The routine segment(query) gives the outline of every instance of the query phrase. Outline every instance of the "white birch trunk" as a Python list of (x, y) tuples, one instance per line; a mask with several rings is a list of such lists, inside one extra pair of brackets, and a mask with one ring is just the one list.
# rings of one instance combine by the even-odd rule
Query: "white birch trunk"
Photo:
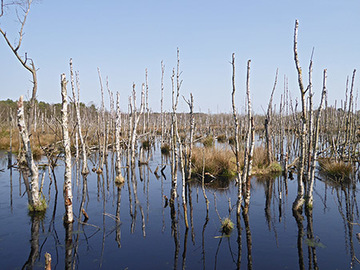
[(304, 202), (304, 173), (305, 159), (306, 141), (307, 125), (306, 127), (307, 119), (307, 113), (305, 93), (306, 92), (303, 85), (302, 74), (302, 70), (299, 64), (297, 48), (298, 19), (295, 23), (294, 36), (294, 58), (298, 75), (298, 82), (300, 90), (302, 107), (301, 124), (300, 148), (300, 159), (298, 171), (298, 184), (297, 197), (293, 204), (293, 210), (299, 210), (302, 206)]
[(39, 193), (39, 182), (38, 169), (33, 159), (28, 132), (25, 122), (24, 111), (23, 100), (23, 96), (20, 96), (18, 103), (18, 107), (17, 116), (19, 132), (22, 140), (25, 153), (26, 160), (30, 173), (31, 180), (30, 191), (30, 195), (32, 195), (28, 198), (30, 210), (35, 211), (39, 211), (41, 204)]
[(67, 86), (66, 88), (67, 83), (65, 74), (61, 74), (61, 94), (62, 98), (61, 123), (63, 135), (63, 144), (65, 152), (65, 166), (64, 181), (63, 192), (65, 208), (65, 212), (64, 223), (71, 223), (74, 221), (73, 216), (73, 210), (72, 201), (73, 197), (72, 193), (71, 172), (71, 159), (70, 140), (68, 128), (68, 115), (67, 108), (68, 104), (67, 99)]
[(78, 75), (78, 73), (76, 73), (76, 85), (78, 92), (78, 94), (76, 98), (74, 79), (73, 72), (72, 59), (70, 59), (70, 63), (71, 83), (72, 93), (75, 106), (76, 113), (76, 117), (78, 124), (78, 132), (77, 132), (80, 139), (80, 143), (82, 148), (82, 174), (86, 176), (89, 172), (87, 164), (86, 144), (82, 135), (82, 123), (80, 114), (79, 99), (80, 99), (79, 95), (80, 91), (80, 83)]
[(240, 163), (240, 156), (239, 135), (239, 124), (238, 120), (236, 107), (235, 102), (235, 89), (236, 91), (235, 82), (235, 55), (233, 52), (232, 57), (232, 70), (233, 68), (232, 81), (233, 90), (232, 93), (232, 106), (233, 110), (234, 126), (235, 147), (235, 151), (237, 170), (238, 193), (237, 204), (237, 212), (238, 216), (240, 214), (242, 199), (242, 179)]
[(326, 87), (327, 71), (325, 68), (323, 76), (323, 85), (322, 96), (320, 104), (318, 109), (316, 121), (315, 125), (313, 145), (313, 158), (311, 163), (311, 167), (308, 186), (307, 195), (307, 203), (306, 203), (308, 207), (312, 207), (313, 203), (313, 190), (314, 184), (315, 172), (317, 157), (318, 146), (319, 134), (319, 126), (320, 120), (325, 98), (326, 96)]
[(121, 173), (121, 165), (120, 146), (120, 137), (121, 119), (121, 115), (119, 102), (120, 98), (119, 92), (117, 92), (116, 110), (116, 114), (115, 133), (115, 142), (116, 158), (116, 162), (115, 166), (116, 174), (115, 182), (121, 184), (125, 182), (125, 180)]

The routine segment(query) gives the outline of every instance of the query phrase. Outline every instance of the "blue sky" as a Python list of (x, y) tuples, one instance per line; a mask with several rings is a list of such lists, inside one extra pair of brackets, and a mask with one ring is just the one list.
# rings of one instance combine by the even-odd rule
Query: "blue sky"
[[(152, 0), (112, 1), (75, 0), (51, 1), (42, 0), (33, 5), (26, 24), (21, 53), (33, 58), (38, 69), (38, 99), (53, 103), (60, 102), (60, 73), (69, 74), (69, 59), (73, 58), (74, 68), (80, 72), (81, 89), (80, 100), (86, 104), (93, 102), (98, 106), (101, 97), (97, 70), (99, 66), (104, 82), (107, 75), (111, 91), (120, 91), (122, 111), (127, 111), (128, 97), (131, 93), (133, 81), (137, 86), (137, 90), (141, 92), (141, 85), (145, 80), (145, 68), (149, 71), (149, 104), (153, 111), (160, 111), (160, 97), (161, 59), (165, 65), (165, 110), (170, 110), (171, 98), (171, 73), (176, 64), (176, 48), (179, 47), (183, 82), (181, 94), (187, 97), (193, 92), (196, 112), (231, 112), (231, 53), (236, 53), (237, 105), (240, 111), (244, 108), (246, 61), (251, 58), (251, 92), (254, 111), (261, 114), (266, 109), (277, 67), (280, 75), (274, 101), (278, 104), (284, 87), (284, 74), (289, 78), (289, 88), (294, 99), (299, 96), (293, 54), (293, 34), (295, 18), (300, 22), (298, 42), (301, 65), (305, 74), (305, 82), (312, 48), (315, 47), (313, 74), (315, 101), (319, 100), (322, 83), (323, 68), (328, 68), (328, 92), (330, 105), (344, 98), (346, 77), (351, 76), (353, 69), (359, 68), (360, 58), (359, 18), (360, 1), (351, 0), (287, 1), (254, 1)], [(30, 75), (19, 63), (1, 37), (0, 42), (0, 99), (17, 99), (21, 95), (29, 96), (31, 89)], [(0, 20), (0, 24), (12, 41), (16, 40), (16, 19), (9, 10)], [(187, 105), (181, 100), (178, 110), (187, 112)], [(354, 90), (358, 89), (357, 79)], [(110, 102), (106, 93), (106, 103)]]

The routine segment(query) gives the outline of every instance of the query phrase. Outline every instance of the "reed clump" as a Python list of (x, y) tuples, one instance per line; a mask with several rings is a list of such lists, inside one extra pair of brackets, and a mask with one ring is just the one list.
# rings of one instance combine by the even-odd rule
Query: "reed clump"
[(329, 178), (336, 181), (342, 182), (349, 179), (353, 171), (353, 168), (351, 164), (340, 160), (335, 160), (328, 158), (320, 158), (318, 161), (320, 173)]
[(209, 136), (205, 137), (202, 141), (203, 145), (208, 148), (208, 147), (212, 147), (214, 143), (214, 139), (213, 136)]
[(269, 164), (269, 161), (268, 161), (266, 149), (263, 147), (256, 147), (254, 150), (253, 161), (253, 165), (252, 169), (251, 174), (256, 175), (264, 175), (280, 173), (282, 169), (281, 165), (276, 161), (274, 161)]
[(226, 141), (226, 135), (224, 134), (219, 135), (217, 137), (217, 141), (220, 143), (225, 143)]
[(149, 150), (151, 145), (150, 141), (151, 140), (148, 139), (144, 140), (141, 142), (143, 150), (144, 149), (145, 150)]
[(168, 156), (170, 153), (170, 148), (169, 144), (166, 144), (166, 143), (162, 145), (161, 148), (161, 153), (166, 156)]
[(230, 235), (234, 227), (234, 223), (232, 222), (230, 218), (224, 218), (221, 222), (221, 230), (220, 230), (223, 234), (228, 235)]
[(193, 149), (192, 163), (194, 167), (193, 171), (197, 177), (201, 177), (203, 168), (203, 157), (205, 160), (205, 166), (204, 170), (205, 174), (215, 178), (219, 178), (230, 179), (234, 177), (236, 173), (236, 166), (235, 157), (232, 151), (228, 149), (209, 148), (207, 147), (201, 148), (197, 147)]

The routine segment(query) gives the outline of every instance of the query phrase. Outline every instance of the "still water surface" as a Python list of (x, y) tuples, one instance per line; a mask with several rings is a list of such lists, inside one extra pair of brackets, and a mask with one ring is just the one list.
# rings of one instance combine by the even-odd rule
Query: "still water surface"
[[(76, 220), (72, 226), (72, 232), (63, 225), (64, 206), (62, 192), (64, 163), (55, 168), (58, 190), (56, 195), (54, 181), (51, 185), (46, 167), (43, 192), (49, 206), (44, 218), (32, 217), (28, 215), (25, 187), (17, 169), (8, 170), (4, 152), (0, 155), (0, 169), (5, 168), (0, 174), (0, 247), (1, 269), (44, 269), (44, 252), (52, 254), (52, 269), (64, 269), (73, 264), (75, 269), (274, 269), (359, 269), (360, 245), (356, 236), (360, 231), (359, 211), (356, 199), (358, 188), (336, 186), (317, 179), (315, 185), (313, 213), (305, 213), (294, 218), (291, 207), (296, 195), (296, 180), (286, 179), (282, 176), (272, 179), (252, 179), (251, 202), (248, 216), (241, 215), (241, 227), (239, 231), (236, 225), (236, 206), (237, 188), (232, 181), (227, 188), (219, 189), (207, 187), (206, 194), (210, 202), (207, 219), (205, 200), (199, 183), (194, 182), (188, 185), (187, 196), (189, 205), (188, 212), (190, 229), (186, 230), (180, 196), (176, 206), (176, 218), (172, 221), (169, 206), (165, 207), (165, 196), (170, 198), (171, 181), (169, 164), (164, 171), (165, 176), (156, 177), (153, 172), (162, 161), (159, 153), (155, 153), (147, 166), (136, 167), (134, 173), (124, 171), (126, 183), (119, 189), (114, 183), (114, 169), (109, 154), (107, 167), (102, 176), (92, 172), (84, 179), (76, 173), (76, 164), (74, 160), (73, 181), (73, 203)], [(229, 237), (222, 237), (220, 230), (221, 219), (229, 216), (229, 204), (231, 209), (230, 217), (236, 226)], [(81, 204), (90, 218), (86, 223), (77, 222), (84, 219), (80, 211)], [(181, 194), (181, 178), (179, 174), (178, 194)], [(44, 171), (40, 170), (40, 178)]]

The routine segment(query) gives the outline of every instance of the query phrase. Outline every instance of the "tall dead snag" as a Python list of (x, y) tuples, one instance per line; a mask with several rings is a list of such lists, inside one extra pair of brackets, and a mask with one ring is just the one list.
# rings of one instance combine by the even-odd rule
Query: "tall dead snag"
[(273, 88), (271, 94), (268, 106), (267, 113), (265, 119), (264, 128), (265, 126), (265, 139), (266, 143), (267, 159), (269, 165), (273, 162), (272, 149), (271, 132), (271, 128), (272, 114), (273, 114), (272, 110), (272, 106), (273, 96), (276, 88), (278, 73), (278, 69), (277, 69)]
[(243, 181), (245, 185), (244, 194), (244, 208), (245, 214), (247, 214), (250, 201), (251, 177), (250, 177), (252, 166), (252, 160), (254, 148), (255, 136), (255, 131), (254, 120), (252, 114), (252, 107), (250, 93), (250, 66), (251, 60), (248, 60), (247, 65), (247, 73), (246, 88), (246, 92), (248, 109), (248, 128), (246, 136), (246, 143), (244, 157)]
[(351, 135), (351, 118), (353, 110), (353, 93), (354, 83), (355, 79), (356, 69), (354, 69), (352, 77), (352, 79), (350, 91), (349, 103), (348, 112), (346, 118), (345, 136), (345, 140), (343, 149), (342, 158), (344, 158), (344, 151), (347, 147), (348, 149), (348, 158), (350, 161), (351, 157), (351, 145), (350, 141)]
[[(24, 34), (24, 28), (30, 9), (31, 5), (33, 1), (32, 0), (23, 1), (19, 3), (14, 2), (10, 4), (16, 6), (15, 11), (18, 17), (18, 20), (20, 24), (20, 29), (18, 33), (19, 35), (17, 42), (13, 45), (10, 41), (5, 30), (0, 26), (0, 32), (3, 36), (7, 44), (16, 57), (23, 67), (31, 73), (33, 86), (32, 91), (30, 102), (30, 112), (28, 121), (29, 125), (28, 128), (31, 129), (30, 125), (33, 121), (35, 113), (35, 105), (37, 89), (37, 70), (35, 66), (34, 62), (30, 57), (29, 59), (26, 52), (24, 57), (19, 54), (20, 47), (21, 47)], [(3, 1), (1, 4), (1, 15), (3, 15)], [(18, 14), (20, 9), (22, 14), (23, 13), (22, 17)]]
[[(308, 179), (311, 173), (312, 154), (313, 154), (311, 150), (313, 149), (313, 129), (314, 125), (313, 120), (313, 98), (312, 79), (312, 68), (313, 60), (312, 62), (313, 53), (312, 51), (312, 55), (310, 60), (309, 69), (309, 84), (307, 88), (309, 92), (309, 118), (308, 131), (309, 129), (308, 136), (308, 151), (307, 170)], [(309, 188), (306, 185), (307, 183), (305, 182), (305, 189)]]
[(138, 125), (141, 115), (144, 111), (145, 105), (144, 101), (145, 97), (145, 86), (143, 83), (142, 86), (141, 99), (140, 112), (137, 111), (136, 104), (136, 95), (135, 84), (133, 84), (132, 99), (130, 96), (129, 101), (129, 106), (130, 112), (129, 122), (130, 120), (129, 127), (130, 130), (129, 134), (130, 152), (131, 166), (135, 166), (136, 143), (137, 137), (137, 129)]
[[(100, 70), (98, 67), (98, 74), (100, 86), (101, 94), (101, 119), (99, 115), (98, 122), (98, 134), (99, 148), (99, 152), (100, 158), (98, 168), (96, 172), (99, 174), (101, 174), (103, 170), (103, 167), (106, 156), (107, 150), (106, 140), (107, 128), (105, 120), (105, 113), (104, 96), (104, 92)], [(102, 127), (102, 132), (101, 130)]]
[(325, 68), (323, 76), (323, 87), (321, 100), (317, 113), (315, 126), (314, 133), (312, 155), (312, 159), (309, 178), (308, 180), (308, 184), (306, 197), (307, 199), (306, 206), (312, 208), (313, 202), (313, 190), (315, 174), (318, 147), (319, 133), (319, 126), (320, 122), (321, 114), (324, 104), (327, 92), (326, 87), (327, 71)]
[(171, 140), (170, 138), (171, 158), (171, 168), (172, 184), (171, 193), (170, 206), (173, 205), (177, 196), (177, 173), (178, 157), (176, 143), (175, 121), (176, 117), (175, 94), (175, 88), (174, 81), (175, 75), (175, 71), (173, 68), (172, 77), (171, 75), (172, 87), (172, 105), (173, 111), (171, 115), (171, 129), (170, 133)]
[(25, 153), (26, 162), (29, 169), (31, 179), (30, 194), (28, 198), (29, 206), (29, 211), (42, 211), (46, 210), (46, 205), (45, 201), (40, 201), (39, 186), (39, 180), (38, 169), (33, 159), (30, 143), (28, 131), (25, 122), (24, 111), (23, 100), (23, 96), (20, 96), (18, 103), (17, 119), (18, 123), (19, 132), (22, 140), (23, 146)]
[[(172, 117), (172, 126), (173, 134), (174, 138), (172, 138), (173, 142), (173, 152), (175, 153), (173, 163), (177, 163), (176, 154), (177, 150), (176, 149), (178, 144), (178, 150), (180, 158), (180, 164), (182, 179), (182, 199), (184, 214), (185, 225), (188, 230), (189, 226), (188, 224), (187, 209), (187, 203), (185, 191), (186, 189), (186, 185), (185, 166), (183, 148), (181, 140), (178, 129), (178, 122), (176, 113), (179, 99), (180, 90), (182, 82), (180, 79), (180, 68), (179, 49), (177, 49), (177, 63), (176, 86), (176, 94), (175, 91), (174, 84), (173, 82), (172, 95), (172, 106), (173, 110)], [(176, 188), (177, 175), (177, 170), (174, 170), (173, 173), (174, 184), (172, 186)], [(175, 198), (172, 192), (172, 201), (174, 202)], [(173, 75), (172, 80), (173, 81), (175, 80)], [(174, 189), (173, 192), (177, 192)], [(174, 71), (173, 74), (174, 75)]]
[(232, 106), (233, 110), (234, 126), (235, 149), (235, 153), (237, 169), (237, 180), (238, 188), (237, 209), (237, 215), (241, 214), (240, 213), (242, 200), (242, 179), (240, 163), (240, 156), (239, 135), (239, 124), (236, 107), (235, 102), (235, 89), (236, 91), (235, 82), (235, 55), (233, 52), (232, 57), (232, 88), (233, 86), (232, 94)]
[(306, 141), (307, 125), (306, 127), (307, 119), (306, 96), (305, 97), (306, 91), (303, 85), (302, 74), (302, 70), (299, 63), (298, 56), (297, 47), (298, 25), (299, 23), (297, 19), (295, 23), (294, 36), (294, 59), (298, 75), (298, 81), (301, 97), (302, 112), (301, 113), (301, 123), (300, 146), (300, 153), (298, 173), (298, 184), (297, 197), (293, 204), (293, 210), (300, 210), (304, 202), (304, 173), (305, 159)]
[(74, 221), (73, 216), (73, 212), (72, 201), (73, 197), (72, 194), (71, 171), (71, 159), (70, 140), (68, 128), (68, 114), (67, 110), (68, 105), (67, 98), (67, 83), (65, 74), (61, 74), (61, 91), (62, 101), (61, 118), (61, 122), (63, 137), (63, 144), (65, 152), (65, 166), (64, 179), (63, 194), (64, 198), (65, 210), (64, 223), (71, 223)]
[(116, 161), (115, 165), (116, 175), (115, 182), (119, 184), (121, 184), (125, 182), (125, 180), (121, 173), (121, 165), (120, 146), (120, 137), (121, 119), (121, 115), (119, 101), (120, 100), (120, 96), (119, 92), (117, 92), (116, 111), (115, 133), (115, 143), (116, 157)]
[(89, 173), (88, 167), (87, 164), (87, 159), (86, 146), (82, 133), (82, 127), (80, 113), (80, 103), (79, 99), (80, 89), (80, 83), (78, 75), (78, 73), (76, 73), (76, 84), (78, 92), (76, 98), (75, 87), (73, 70), (72, 59), (70, 59), (70, 67), (71, 85), (74, 104), (75, 105), (77, 124), (78, 129), (77, 132), (78, 136), (79, 136), (82, 149), (82, 174), (85, 175)]
[(192, 163), (191, 161), (192, 157), (192, 153), (194, 136), (194, 132), (195, 124), (193, 110), (194, 105), (193, 96), (191, 92), (190, 94), (190, 100), (186, 100), (184, 97), (185, 102), (188, 104), (190, 112), (189, 111), (190, 117), (190, 132), (189, 145), (186, 146), (186, 154), (187, 152), (186, 161), (186, 171), (187, 177), (185, 177), (189, 180), (191, 179), (192, 169)]
[(164, 121), (163, 104), (164, 86), (164, 77), (165, 67), (163, 63), (163, 61), (161, 61), (161, 94), (161, 146), (163, 146), (164, 140)]

